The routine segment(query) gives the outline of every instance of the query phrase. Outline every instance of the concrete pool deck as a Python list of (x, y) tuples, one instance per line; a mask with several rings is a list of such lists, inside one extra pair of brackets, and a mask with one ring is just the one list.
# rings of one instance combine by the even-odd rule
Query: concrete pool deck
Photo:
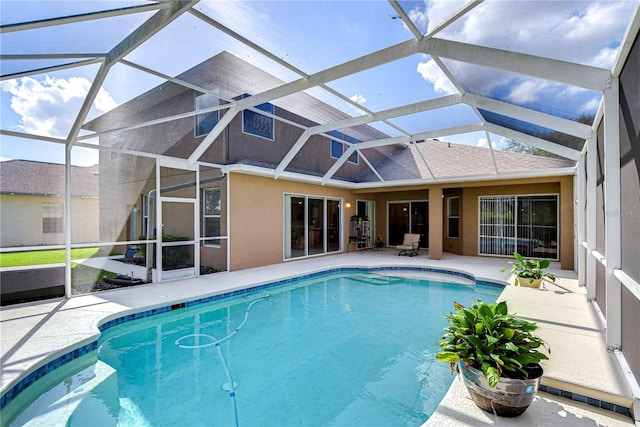
[[(469, 272), (478, 278), (506, 282), (509, 276), (499, 271), (507, 265), (508, 259), (460, 256), (445, 254), (442, 261), (429, 260), (425, 252), (416, 257), (398, 257), (395, 250), (387, 249), (380, 252), (366, 251), (294, 261), (281, 264), (234, 272), (217, 273), (203, 277), (101, 292), (96, 294), (3, 307), (0, 313), (1, 374), (0, 381), (2, 394), (16, 384), (19, 379), (76, 347), (96, 340), (99, 335), (97, 324), (144, 309), (149, 309), (334, 267), (409, 266), (440, 268)], [(607, 352), (601, 327), (594, 309), (587, 300), (585, 290), (578, 287), (575, 272), (560, 270), (557, 264), (550, 270), (561, 278), (556, 285), (547, 284), (545, 289), (533, 289), (508, 286), (500, 298), (509, 301), (509, 310), (538, 323), (539, 333), (552, 347), (551, 359), (544, 364), (543, 383), (549, 392), (562, 391), (562, 395), (598, 402), (630, 407), (633, 399), (614, 356)], [(626, 426), (633, 425), (632, 419), (613, 412), (543, 392), (539, 393), (531, 407), (523, 416), (513, 419), (497, 419), (475, 407), (460, 382), (456, 379), (438, 409), (426, 424), (430, 426), (471, 426), (494, 425), (524, 426), (535, 425), (589, 425)]]

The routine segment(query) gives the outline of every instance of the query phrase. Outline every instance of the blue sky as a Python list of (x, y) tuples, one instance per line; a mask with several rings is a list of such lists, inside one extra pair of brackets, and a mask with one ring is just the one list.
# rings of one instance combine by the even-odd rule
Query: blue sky
[[(306, 73), (310, 74), (409, 39), (413, 36), (387, 1), (202, 1), (197, 8)], [(436, 36), (443, 38), (607, 68), (611, 67), (628, 20), (637, 5), (636, 1), (570, 2), (486, 1)], [(65, 138), (95, 75), (98, 66), (91, 65), (1, 82), (2, 129)], [(287, 81), (299, 78), (296, 74), (281, 67), (189, 14), (185, 14), (125, 58), (169, 75), (176, 75), (225, 49)], [(455, 93), (456, 89), (428, 55), (416, 55), (327, 84), (374, 111)], [(599, 94), (536, 79), (445, 60), (446, 65), (465, 90), (567, 117), (595, 113), (599, 100)], [(3, 54), (106, 52), (151, 15), (146, 13), (137, 15), (0, 35)], [(2, 25), (12, 23), (108, 8), (148, 3), (124, 1), (2, 1)], [(89, 116), (93, 118), (161, 83), (161, 79), (123, 65), (116, 65), (111, 71)], [(462, 107), (397, 119), (395, 123), (410, 132), (478, 122), (470, 108)], [(31, 143), (26, 140), (0, 136), (0, 157), (62, 162), (65, 153), (55, 144)], [(418, 28), (430, 30), (464, 2), (444, 2), (400, 1)], [(2, 74), (55, 64), (60, 61), (19, 61), (1, 60)], [(311, 94), (352, 114), (358, 114), (355, 108), (322, 91), (312, 89)], [(483, 133), (443, 138), (450, 141), (478, 145), (487, 144)], [(79, 163), (96, 161), (83, 154), (73, 155)], [(392, 136), (396, 131), (385, 128)]]

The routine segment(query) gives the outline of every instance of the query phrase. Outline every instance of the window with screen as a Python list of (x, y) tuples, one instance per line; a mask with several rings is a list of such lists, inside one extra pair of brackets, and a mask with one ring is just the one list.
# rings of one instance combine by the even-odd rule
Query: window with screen
[[(198, 114), (195, 117), (195, 126), (194, 131), (195, 137), (199, 137), (207, 135), (215, 126), (219, 120), (219, 111), (213, 111), (208, 113)], [(195, 110), (198, 111), (207, 108), (214, 107), (219, 105), (219, 99), (211, 94), (196, 93), (195, 100)]]
[[(274, 141), (274, 119), (270, 117), (251, 110), (243, 110), (242, 117), (243, 129), (243, 133), (249, 134)], [(274, 106), (269, 103), (264, 103), (254, 107), (255, 109), (263, 111), (270, 114), (274, 114)], [(249, 97), (249, 94), (244, 94), (243, 98)]]

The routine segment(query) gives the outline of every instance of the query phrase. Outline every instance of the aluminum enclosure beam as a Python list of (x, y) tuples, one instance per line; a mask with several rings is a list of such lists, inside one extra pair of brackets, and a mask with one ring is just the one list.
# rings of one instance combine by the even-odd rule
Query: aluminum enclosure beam
[(543, 139), (539, 138), (520, 132), (500, 126), (491, 124), (485, 124), (484, 128), (488, 131), (499, 135), (514, 139), (518, 141), (566, 158), (578, 162), (581, 157), (581, 152)]
[(46, 19), (21, 23), (11, 24), (0, 26), (0, 34), (59, 25), (69, 24), (91, 20), (107, 18), (162, 9), (168, 8), (172, 5), (167, 2), (147, 5), (118, 8), (104, 11), (73, 15), (56, 18)]
[[(298, 92), (372, 68), (418, 53), (417, 48), (418, 41), (412, 39), (341, 64), (314, 74), (237, 101), (236, 104), (237, 112), (252, 107)], [(194, 163), (207, 149), (224, 128), (219, 126), (220, 121), (195, 151), (188, 159)]]
[(609, 70), (568, 62), (519, 53), (436, 38), (421, 40), (419, 50), (423, 53), (477, 65), (500, 69), (512, 72), (593, 90), (601, 91), (611, 85), (611, 74)]
[(547, 128), (586, 140), (591, 137), (592, 133), (591, 126), (581, 123), (540, 112), (523, 107), (473, 94), (465, 93), (463, 97), (463, 102), (471, 106), (514, 118), (523, 121)]
[(332, 81), (345, 77), (419, 53), (418, 48), (418, 41), (412, 39), (352, 60), (324, 70), (306, 77), (277, 87), (238, 101), (239, 107), (243, 109), (248, 107), (252, 107), (298, 92)]
[(397, 0), (388, 0), (389, 3), (398, 15), (392, 19), (400, 18), (418, 41), (422, 38), (422, 35), (408, 15), (406, 13), (403, 7), (399, 4)]
[(179, 1), (171, 2), (169, 8), (161, 9), (150, 18), (132, 32), (109, 52), (98, 72), (78, 113), (67, 138), (67, 148), (71, 149), (76, 139), (94, 101), (111, 67), (154, 35), (167, 25), (172, 22), (200, 0), (192, 0), (190, 1)]
[(426, 39), (430, 38), (450, 25), (456, 22), (461, 17), (480, 4), (485, 0), (471, 0), (455, 12), (442, 22), (432, 29), (429, 33), (425, 34), (424, 38)]
[(485, 128), (483, 124), (471, 124), (469, 125), (464, 125), (448, 128), (422, 132), (406, 136), (394, 137), (360, 143), (354, 146), (359, 150), (370, 148), (374, 148), (389, 145), (401, 143), (408, 143), (412, 141), (423, 139), (430, 139), (445, 136), (481, 131)]
[(611, 88), (605, 91), (604, 114), (604, 193), (605, 227), (606, 282), (606, 317), (607, 321), (606, 334), (606, 344), (609, 349), (620, 349), (622, 342), (622, 329), (621, 284), (613, 272), (621, 268), (622, 249), (621, 244), (621, 208), (620, 147), (620, 122), (619, 85), (618, 78), (615, 78)]

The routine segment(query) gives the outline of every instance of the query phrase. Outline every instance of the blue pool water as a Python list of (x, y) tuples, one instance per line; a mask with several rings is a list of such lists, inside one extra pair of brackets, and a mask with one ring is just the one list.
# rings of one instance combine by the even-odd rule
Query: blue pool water
[[(447, 283), (419, 278), (420, 273), (385, 271), (373, 273), (330, 273), (279, 286), (132, 321), (105, 330), (98, 343), (98, 350), (66, 366), (57, 385), (32, 403), (11, 425), (128, 426), (218, 426), (299, 426), (378, 426), (421, 425), (432, 414), (453, 380), (448, 365), (435, 361), (436, 343), (446, 325), (443, 315), (451, 311), (454, 300), (466, 305), (479, 298), (493, 302), (501, 292), (499, 288), (459, 283)], [(209, 345), (232, 334), (218, 346)]]

